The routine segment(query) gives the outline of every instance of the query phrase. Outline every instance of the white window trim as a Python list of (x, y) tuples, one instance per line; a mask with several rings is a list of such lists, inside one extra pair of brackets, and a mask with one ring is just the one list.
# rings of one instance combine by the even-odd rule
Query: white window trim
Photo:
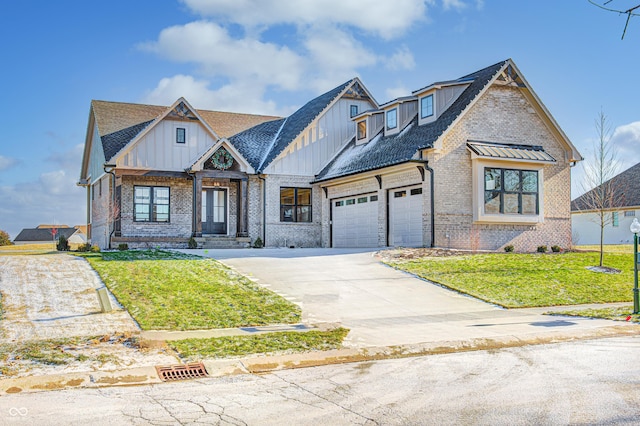
[[(486, 160), (477, 158), (472, 160), (473, 211), (473, 219), (474, 223), (512, 224), (528, 224), (533, 225), (544, 222), (544, 164), (538, 162)], [(487, 167), (536, 171), (538, 172), (538, 214), (531, 215), (515, 214), (486, 214), (484, 211), (484, 169)]]
[[(399, 126), (399, 114), (398, 109), (399, 108), (395, 107), (385, 111), (385, 131), (387, 131), (391, 133), (393, 133), (397, 131)], [(395, 118), (396, 122), (394, 127), (389, 127), (389, 121), (388, 123), (389, 115), (391, 112), (395, 112)]]
[[(356, 145), (362, 144), (368, 142), (369, 124), (369, 120), (366, 118), (362, 120), (358, 120), (356, 123)], [(361, 123), (364, 122), (365, 124), (365, 133), (363, 138), (359, 138), (359, 129), (358, 127), (360, 123)]]
[[(418, 98), (418, 124), (421, 125), (430, 123), (436, 120), (438, 115), (437, 102), (437, 95), (436, 97), (437, 92), (435, 90), (422, 95)], [(433, 102), (432, 100), (432, 115), (422, 118), (422, 99), (432, 95)]]

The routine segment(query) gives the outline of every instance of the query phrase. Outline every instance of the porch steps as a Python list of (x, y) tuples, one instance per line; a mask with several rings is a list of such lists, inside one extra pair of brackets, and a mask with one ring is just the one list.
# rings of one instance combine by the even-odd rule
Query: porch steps
[(251, 238), (245, 237), (214, 236), (205, 236), (203, 237), (195, 238), (198, 243), (198, 248), (209, 249), (233, 249), (246, 248), (250, 247)]

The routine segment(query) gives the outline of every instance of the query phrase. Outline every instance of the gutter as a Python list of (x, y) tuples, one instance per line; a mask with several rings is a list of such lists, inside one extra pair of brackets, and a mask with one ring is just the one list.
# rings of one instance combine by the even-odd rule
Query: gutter
[(264, 177), (263, 176), (265, 175), (258, 174), (257, 177), (262, 181), (263, 197), (263, 204), (262, 209), (263, 217), (262, 224), (263, 222), (262, 231), (262, 235), (263, 247), (266, 247), (266, 181)]
[(186, 174), (191, 177), (192, 181), (192, 237), (195, 237), (197, 225), (196, 224), (196, 207), (197, 209), (196, 200), (196, 182), (195, 173), (190, 169), (185, 169)]
[(434, 247), (435, 239), (435, 203), (434, 194), (435, 190), (434, 181), (434, 171), (428, 164), (428, 159), (424, 163), (425, 170), (427, 170), (430, 174), (430, 201), (431, 217), (430, 215), (431, 223), (431, 236), (430, 247)]

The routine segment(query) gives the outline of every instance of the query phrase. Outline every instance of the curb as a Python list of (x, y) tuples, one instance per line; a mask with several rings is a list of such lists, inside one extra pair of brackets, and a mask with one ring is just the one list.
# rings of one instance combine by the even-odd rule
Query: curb
[[(377, 360), (406, 358), (410, 357), (507, 348), (534, 345), (549, 344), (572, 341), (636, 335), (640, 334), (640, 325), (632, 324), (624, 324), (572, 333), (559, 332), (529, 335), (525, 338), (513, 336), (432, 342), (413, 345), (403, 345), (383, 347), (351, 348), (295, 354), (251, 356), (242, 358), (203, 360), (209, 378), (245, 374), (260, 374), (289, 369)], [(4, 395), (76, 388), (98, 388), (116, 386), (144, 385), (166, 383), (159, 378), (155, 365), (115, 371), (101, 371), (60, 374), (54, 375), (0, 379), (0, 396)]]

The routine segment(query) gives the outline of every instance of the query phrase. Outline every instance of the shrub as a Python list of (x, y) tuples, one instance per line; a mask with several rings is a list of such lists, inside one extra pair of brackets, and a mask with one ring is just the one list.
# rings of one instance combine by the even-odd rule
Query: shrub
[(118, 246), (118, 250), (121, 251), (125, 251), (129, 249), (129, 248), (127, 243), (120, 243)]
[(504, 247), (505, 252), (513, 252), (514, 250), (514, 246), (512, 245), (508, 245)]
[(0, 230), (0, 246), (13, 245), (13, 243), (11, 242), (9, 234), (5, 231), (4, 230)]
[(80, 245), (77, 250), (80, 252), (89, 252), (91, 249), (91, 245), (90, 243), (87, 243)]
[(90, 251), (93, 253), (99, 253), (101, 250), (99, 246), (97, 245), (93, 245), (92, 247), (91, 245)]
[(548, 248), (547, 247), (546, 245), (542, 245), (537, 247), (537, 252), (540, 253), (546, 253)]
[(557, 245), (553, 245), (551, 248), (552, 252), (557, 253), (561, 252), (561, 247)]
[(191, 237), (188, 242), (188, 248), (191, 249), (196, 249), (198, 248), (198, 244), (195, 238)]
[(67, 239), (65, 236), (61, 235), (58, 240), (56, 247), (58, 251), (69, 251), (70, 247)]
[(259, 236), (255, 241), (253, 245), (254, 248), (263, 248), (264, 245), (262, 240)]

